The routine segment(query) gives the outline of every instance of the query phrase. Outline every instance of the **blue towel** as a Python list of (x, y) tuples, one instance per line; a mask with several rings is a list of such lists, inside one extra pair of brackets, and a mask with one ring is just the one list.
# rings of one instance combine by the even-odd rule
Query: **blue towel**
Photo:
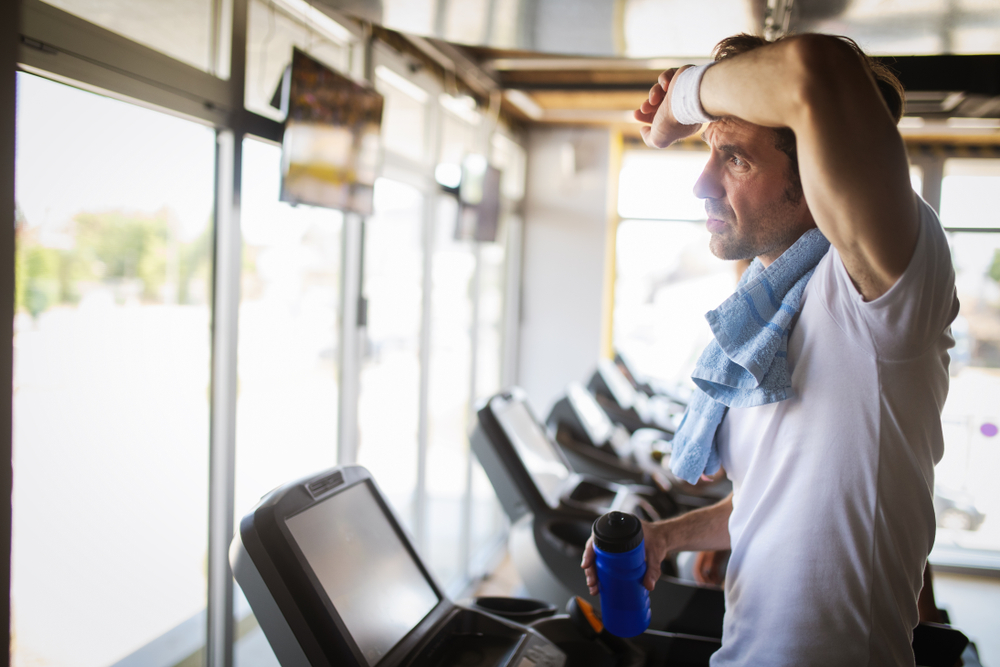
[(718, 308), (705, 314), (715, 337), (704, 350), (691, 376), (697, 387), (672, 443), (671, 468), (676, 476), (695, 484), (703, 473), (713, 474), (719, 470), (720, 458), (714, 436), (729, 407), (752, 407), (784, 400), (794, 396), (787, 364), (787, 347), (789, 335), (799, 310), (802, 294), (816, 266), (829, 249), (829, 242), (817, 228), (807, 232), (766, 269), (756, 258), (741, 279), (734, 294)]

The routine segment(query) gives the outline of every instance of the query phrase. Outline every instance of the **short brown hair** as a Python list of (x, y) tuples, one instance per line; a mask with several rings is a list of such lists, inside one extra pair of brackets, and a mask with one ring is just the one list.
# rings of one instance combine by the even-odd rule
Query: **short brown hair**
[[(855, 41), (845, 36), (834, 36), (850, 46), (861, 58), (871, 73), (895, 123), (899, 122), (904, 112), (905, 98), (904, 88), (896, 75), (883, 63), (865, 54)], [(724, 39), (717, 44), (713, 51), (714, 60), (718, 62), (780, 41), (793, 35), (783, 36), (771, 41), (763, 37), (746, 33), (741, 33)], [(791, 161), (793, 185), (801, 191), (801, 181), (799, 176), (796, 145), (794, 133), (788, 128), (775, 128), (776, 139), (775, 147), (786, 154)]]

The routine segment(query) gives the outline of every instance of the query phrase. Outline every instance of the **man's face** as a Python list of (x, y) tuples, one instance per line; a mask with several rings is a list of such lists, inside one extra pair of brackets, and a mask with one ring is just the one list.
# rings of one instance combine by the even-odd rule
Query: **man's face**
[(710, 158), (694, 189), (695, 196), (704, 199), (708, 218), (707, 227), (711, 234), (710, 249), (718, 258), (730, 260), (761, 258), (765, 265), (770, 264), (806, 231), (815, 226), (801, 191), (793, 182), (789, 157), (775, 147), (775, 134), (771, 129), (736, 120), (725, 119), (711, 123), (702, 136), (710, 146)]

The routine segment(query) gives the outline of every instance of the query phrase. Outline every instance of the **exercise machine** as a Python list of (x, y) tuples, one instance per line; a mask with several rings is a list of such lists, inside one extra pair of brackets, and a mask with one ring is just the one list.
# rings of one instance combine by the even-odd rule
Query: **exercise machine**
[[(677, 514), (679, 507), (669, 496), (650, 486), (620, 484), (577, 473), (528, 408), (523, 392), (516, 389), (493, 396), (479, 410), (471, 438), (472, 447), (512, 524), (508, 545), (509, 552), (530, 596), (558, 604), (575, 595), (593, 604), (579, 565), (594, 520), (611, 509), (632, 513), (651, 522)], [(724, 605), (721, 588), (685, 583), (673, 576), (677, 569), (671, 558), (663, 563), (664, 575), (651, 594), (652, 629), (711, 637), (720, 637)]]

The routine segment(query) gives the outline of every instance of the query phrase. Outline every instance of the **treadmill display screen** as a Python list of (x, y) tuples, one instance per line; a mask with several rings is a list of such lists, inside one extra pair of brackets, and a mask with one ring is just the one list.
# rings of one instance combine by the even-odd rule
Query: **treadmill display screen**
[(619, 406), (626, 410), (633, 407), (636, 401), (636, 391), (629, 382), (618, 367), (612, 362), (606, 359), (599, 360), (599, 370), (604, 380)]
[(564, 481), (570, 476), (571, 472), (560, 457), (553, 444), (533, 417), (524, 403), (516, 399), (507, 402), (493, 401), (494, 414), (510, 440), (537, 487), (550, 506), (558, 507), (560, 498), (560, 490)]
[(370, 666), (374, 666), (440, 602), (439, 597), (406, 548), (367, 484), (358, 484), (284, 520), (288, 528), (333, 605)]
[(610, 420), (592, 395), (580, 383), (571, 383), (567, 389), (567, 395), (581, 422), (587, 431), (592, 443), (598, 446), (602, 445), (610, 439), (614, 428)]

